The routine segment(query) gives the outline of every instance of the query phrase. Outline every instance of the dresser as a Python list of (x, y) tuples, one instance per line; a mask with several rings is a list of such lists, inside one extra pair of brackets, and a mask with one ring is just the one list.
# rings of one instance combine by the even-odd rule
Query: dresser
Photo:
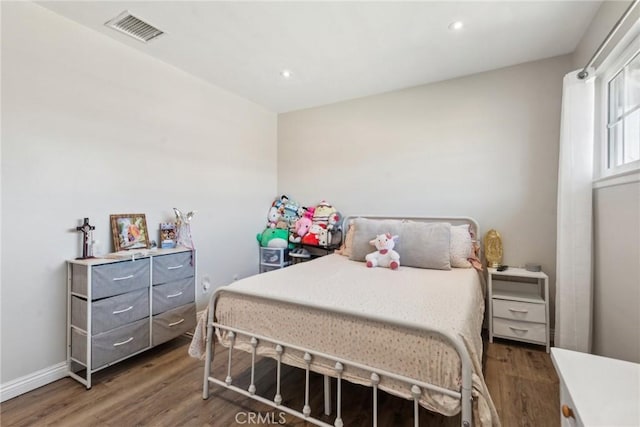
[(178, 249), (159, 249), (136, 255), (121, 254), (100, 258), (68, 261), (67, 340), (67, 363), (70, 376), (91, 389), (91, 374), (111, 365), (183, 334), (195, 328), (196, 320), (195, 291), (195, 250)]
[(499, 271), (494, 268), (488, 268), (488, 285), (489, 333), (490, 343), (496, 337), (543, 345), (548, 353), (550, 346), (549, 319), (549, 291), (548, 276), (543, 272), (533, 272), (520, 268), (509, 267), (506, 271)]
[(553, 347), (551, 351), (551, 357), (560, 381), (560, 412), (561, 426), (640, 426), (640, 364), (563, 349)]

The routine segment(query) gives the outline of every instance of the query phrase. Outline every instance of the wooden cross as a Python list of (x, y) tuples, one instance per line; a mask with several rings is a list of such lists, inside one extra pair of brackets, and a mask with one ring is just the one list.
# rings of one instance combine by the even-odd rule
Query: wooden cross
[(95, 230), (95, 226), (91, 226), (89, 223), (89, 218), (84, 218), (84, 223), (80, 226), (76, 227), (76, 230), (82, 232), (84, 236), (83, 243), (83, 250), (82, 257), (77, 259), (85, 259), (93, 257), (88, 255), (90, 242), (90, 231)]

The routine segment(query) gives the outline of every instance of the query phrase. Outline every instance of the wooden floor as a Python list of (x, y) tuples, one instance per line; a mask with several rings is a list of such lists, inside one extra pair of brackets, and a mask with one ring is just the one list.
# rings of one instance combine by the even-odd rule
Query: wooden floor
[[(0, 425), (5, 426), (174, 426), (208, 426), (275, 425), (298, 426), (309, 425), (291, 415), (281, 413), (270, 407), (214, 385), (207, 401), (201, 399), (203, 363), (187, 356), (188, 338), (182, 337), (93, 375), (93, 388), (88, 391), (81, 385), (68, 377), (0, 404)], [(558, 380), (549, 357), (541, 347), (502, 342), (489, 344), (485, 351), (485, 378), (503, 426), (559, 426)], [(345, 426), (371, 426), (371, 389), (343, 382), (344, 407), (343, 418)], [(413, 426), (413, 402), (379, 393), (379, 426)], [(284, 366), (282, 393), (286, 404), (302, 409), (303, 404), (304, 371)], [(260, 394), (272, 399), (275, 393), (275, 361), (261, 358), (257, 364), (256, 385)], [(250, 356), (242, 352), (235, 352), (233, 370), (234, 384), (248, 388)], [(333, 425), (333, 418), (322, 415), (322, 376), (311, 374), (312, 414)], [(448, 418), (421, 409), (421, 426), (460, 426), (458, 417)], [(225, 357), (216, 357), (213, 373), (219, 378), (226, 376)], [(262, 423), (250, 423), (249, 417), (262, 416)], [(218, 345), (215, 351), (222, 351)]]

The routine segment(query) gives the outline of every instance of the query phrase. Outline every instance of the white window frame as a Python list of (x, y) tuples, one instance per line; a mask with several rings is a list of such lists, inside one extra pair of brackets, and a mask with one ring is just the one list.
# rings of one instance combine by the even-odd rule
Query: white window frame
[(596, 126), (595, 157), (596, 165), (595, 182), (628, 174), (640, 174), (640, 160), (633, 161), (619, 166), (608, 167), (609, 154), (608, 129), (609, 96), (608, 91), (609, 82), (640, 52), (640, 22), (635, 24), (632, 28), (611, 53), (598, 69), (597, 73), (598, 83), (598, 90), (596, 104)]

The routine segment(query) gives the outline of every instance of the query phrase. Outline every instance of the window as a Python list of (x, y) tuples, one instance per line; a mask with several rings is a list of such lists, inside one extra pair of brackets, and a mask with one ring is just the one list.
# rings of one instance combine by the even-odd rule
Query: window
[(614, 168), (640, 160), (640, 54), (636, 54), (634, 58), (608, 82), (608, 98), (609, 102), (607, 127), (608, 131), (608, 161), (607, 168)]
[(603, 138), (605, 142), (602, 155), (603, 161), (603, 175), (611, 175), (640, 169), (640, 49), (639, 44), (640, 38), (636, 38), (622, 53), (618, 58), (605, 72), (603, 76), (603, 97), (606, 102), (604, 117), (605, 124)]

